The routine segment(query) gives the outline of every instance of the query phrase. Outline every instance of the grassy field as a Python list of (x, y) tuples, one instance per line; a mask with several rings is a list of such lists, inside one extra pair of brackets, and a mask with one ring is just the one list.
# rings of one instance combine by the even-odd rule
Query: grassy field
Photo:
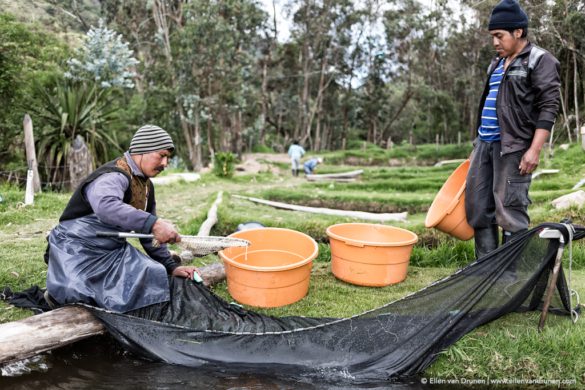
[[(461, 242), (437, 231), (424, 228), (424, 216), (436, 193), (455, 166), (433, 167), (436, 160), (466, 157), (469, 147), (454, 149), (450, 146), (438, 151), (432, 145), (413, 150), (396, 148), (391, 151), (376, 150), (368, 157), (369, 150), (358, 150), (325, 154), (325, 163), (320, 168), (319, 173), (364, 169), (361, 180), (353, 183), (311, 183), (302, 178), (291, 178), (286, 164), (273, 164), (281, 169), (282, 175), (265, 172), (253, 175), (239, 175), (231, 179), (220, 179), (205, 173), (197, 183), (180, 182), (170, 185), (157, 187), (158, 210), (161, 216), (175, 222), (183, 234), (196, 234), (219, 190), (224, 191), (224, 199), (219, 209), (219, 222), (211, 232), (215, 235), (231, 234), (241, 222), (257, 221), (267, 226), (284, 227), (310, 234), (319, 244), (319, 256), (314, 263), (309, 294), (299, 302), (282, 308), (260, 310), (271, 315), (350, 316), (395, 300), (450, 274), (473, 260), (473, 241)], [(539, 313), (523, 313), (510, 315), (475, 330), (447, 350), (425, 373), (427, 377), (469, 379), (517, 378), (551, 380), (566, 379), (585, 386), (585, 355), (581, 352), (585, 342), (585, 326), (582, 320), (573, 325), (568, 318), (550, 315), (543, 333), (536, 332)], [(402, 284), (381, 288), (355, 287), (337, 280), (330, 273), (330, 252), (325, 230), (330, 224), (354, 221), (350, 219), (280, 210), (231, 197), (232, 193), (304, 205), (378, 212), (409, 211), (408, 222), (393, 224), (418, 233), (419, 241), (412, 253), (408, 277)], [(43, 193), (37, 196), (33, 207), (22, 207), (23, 190), (0, 185), (0, 195), (4, 198), (0, 205), (0, 287), (7, 286), (17, 291), (35, 285), (44, 286), (47, 268), (42, 259), (46, 235), (56, 222), (71, 194)], [(566, 217), (572, 218), (574, 223), (584, 224), (582, 210), (574, 209), (555, 211), (549, 201), (571, 191), (571, 187), (585, 174), (585, 154), (577, 145), (566, 151), (557, 151), (555, 157), (545, 159), (541, 167), (562, 169), (559, 174), (541, 177), (534, 181), (530, 195), (533, 201), (530, 211), (534, 224), (548, 221), (557, 222)], [(573, 288), (585, 297), (585, 243), (577, 242), (573, 249)], [(0, 322), (11, 321), (31, 315), (29, 311), (14, 308), (0, 301)], [(215, 292), (231, 302), (226, 283), (214, 286)], [(214, 254), (194, 261), (197, 266), (219, 261)], [(393, 167), (400, 159), (410, 165)]]

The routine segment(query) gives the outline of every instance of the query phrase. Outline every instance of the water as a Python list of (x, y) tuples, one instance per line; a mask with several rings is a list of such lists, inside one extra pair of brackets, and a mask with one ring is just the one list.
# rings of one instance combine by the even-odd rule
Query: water
[(310, 389), (416, 389), (423, 388), (418, 379), (403, 382), (387, 382), (367, 385), (353, 386), (346, 384), (320, 383), (313, 378), (287, 378), (245, 373), (238, 374), (157, 363), (140, 359), (122, 350), (109, 335), (91, 338), (27, 360), (2, 367), (0, 382), (0, 389), (21, 389), (25, 390), (44, 389), (114, 389), (118, 390), (135, 389)]

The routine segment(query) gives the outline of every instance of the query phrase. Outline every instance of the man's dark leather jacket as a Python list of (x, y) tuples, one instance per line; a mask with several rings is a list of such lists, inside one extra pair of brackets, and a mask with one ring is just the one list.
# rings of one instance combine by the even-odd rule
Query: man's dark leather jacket
[[(501, 136), (501, 153), (505, 154), (528, 149), (531, 144), (536, 129), (551, 130), (556, 118), (559, 109), (560, 99), (560, 65), (558, 60), (547, 51), (528, 42), (526, 46), (507, 68), (500, 85), (496, 103), (497, 113)], [(500, 58), (498, 57), (493, 59), (488, 69), (488, 77), (480, 103), (476, 129), (480, 127), (482, 109), (489, 90), (489, 79)]]

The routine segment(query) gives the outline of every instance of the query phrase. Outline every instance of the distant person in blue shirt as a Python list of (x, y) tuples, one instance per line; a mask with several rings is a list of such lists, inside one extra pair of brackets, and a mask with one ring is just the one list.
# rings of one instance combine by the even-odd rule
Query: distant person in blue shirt
[(320, 157), (316, 157), (318, 158), (313, 158), (309, 160), (304, 163), (304, 171), (306, 175), (313, 174), (314, 170), (316, 169), (317, 165), (323, 162), (323, 159)]
[(303, 147), (299, 145), (299, 141), (295, 140), (288, 150), (288, 154), (291, 159), (291, 167), (293, 176), (298, 176), (299, 171), (300, 167), (300, 163), (301, 157), (306, 153)]

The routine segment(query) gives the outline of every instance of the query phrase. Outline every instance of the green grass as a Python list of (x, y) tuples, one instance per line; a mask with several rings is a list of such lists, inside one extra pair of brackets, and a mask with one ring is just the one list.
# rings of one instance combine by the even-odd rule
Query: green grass
[[(452, 269), (446, 268), (427, 268), (411, 267), (406, 280), (399, 284), (380, 288), (356, 286), (338, 280), (331, 274), (329, 259), (315, 262), (311, 275), (311, 281), (308, 295), (300, 301), (286, 307), (267, 309), (251, 308), (265, 314), (276, 316), (301, 315), (311, 317), (348, 317), (369, 310), (374, 309), (390, 302), (397, 300), (410, 293), (419, 290), (433, 282), (452, 273)], [(223, 283), (212, 288), (215, 293), (228, 301), (233, 301), (227, 290), (227, 285)]]
[[(538, 332), (537, 327), (540, 315), (537, 311), (530, 313), (514, 313), (479, 328), (468, 334), (447, 350), (443, 352), (437, 361), (424, 374), (428, 377), (453, 378), (484, 378), (501, 379), (505, 378), (544, 379), (553, 380), (557, 379), (574, 380), (580, 388), (585, 382), (585, 361), (582, 349), (585, 344), (585, 325), (581, 319), (575, 325), (566, 317), (548, 314), (543, 332)], [(574, 277), (582, 282), (576, 288), (582, 292), (585, 287), (585, 271), (576, 271)]]
[[(473, 259), (473, 241), (462, 242), (436, 230), (424, 228), (426, 212), (438, 190), (456, 165), (433, 167), (435, 145), (415, 147), (401, 146), (390, 151), (369, 147), (366, 152), (359, 150), (325, 153), (325, 163), (319, 166), (319, 173), (365, 169), (359, 181), (350, 183), (311, 183), (301, 177), (291, 178), (287, 164), (272, 164), (281, 168), (282, 176), (266, 172), (255, 175), (237, 175), (231, 179), (221, 179), (207, 173), (196, 183), (179, 182), (166, 186), (157, 186), (157, 208), (159, 215), (174, 222), (183, 234), (196, 234), (218, 192), (223, 190), (223, 201), (218, 210), (219, 223), (212, 229), (212, 235), (227, 235), (232, 233), (240, 223), (256, 221), (268, 226), (289, 228), (306, 233), (319, 242), (319, 254), (314, 263), (309, 294), (297, 303), (281, 308), (259, 310), (264, 313), (279, 316), (294, 315), (342, 317), (360, 313), (403, 297), (463, 267)], [(566, 318), (550, 315), (544, 333), (537, 333), (538, 312), (511, 315), (476, 329), (443, 353), (424, 375), (442, 378), (575, 378), (580, 385), (585, 384), (585, 356), (582, 351), (585, 328), (582, 321), (573, 326)], [(356, 221), (352, 219), (282, 210), (231, 197), (236, 194), (311, 206), (378, 212), (409, 212), (407, 222), (390, 224), (414, 231), (420, 237), (412, 252), (408, 278), (402, 284), (381, 288), (373, 288), (354, 286), (335, 279), (330, 272), (330, 253), (326, 229), (332, 224)], [(42, 258), (46, 244), (45, 236), (57, 221), (71, 194), (45, 193), (37, 195), (33, 206), (23, 207), (24, 194), (22, 189), (4, 185), (0, 189), (3, 200), (0, 204), (0, 287), (8, 286), (17, 291), (33, 285), (44, 286), (47, 268)], [(557, 151), (554, 158), (543, 163), (543, 167), (562, 169), (559, 174), (542, 176), (534, 181), (530, 195), (533, 201), (529, 210), (533, 225), (544, 222), (556, 222), (568, 217), (578, 224), (584, 224), (584, 212), (576, 208), (558, 211), (549, 204), (553, 198), (572, 192), (571, 188), (585, 173), (585, 154), (576, 144), (567, 151)], [(585, 244), (583, 240), (573, 244), (573, 284), (580, 295), (585, 297)], [(31, 311), (16, 309), (0, 301), (0, 323), (28, 317)], [(454, 149), (440, 150), (437, 155), (449, 159), (466, 157), (470, 148)], [(225, 282), (212, 287), (217, 294), (231, 301)], [(216, 254), (195, 260), (192, 264), (203, 265), (218, 261)], [(392, 166), (399, 157), (413, 165)], [(361, 166), (351, 165), (361, 159), (368, 163)], [(373, 160), (381, 162), (382, 166), (370, 166)]]

